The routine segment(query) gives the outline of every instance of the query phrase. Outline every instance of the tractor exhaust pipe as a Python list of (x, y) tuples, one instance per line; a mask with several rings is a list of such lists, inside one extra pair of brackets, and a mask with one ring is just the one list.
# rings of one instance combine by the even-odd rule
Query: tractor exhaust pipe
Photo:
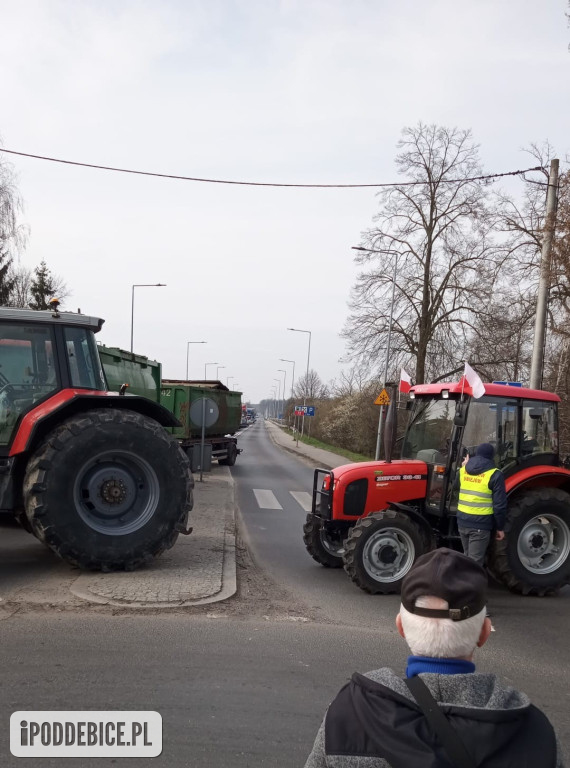
[(386, 417), (384, 431), (384, 451), (386, 463), (391, 463), (392, 459), (392, 453), (394, 444), (394, 440), (397, 432), (397, 420), (396, 397), (396, 388), (394, 385), (390, 385), (389, 389), (390, 395), (390, 403), (389, 403)]

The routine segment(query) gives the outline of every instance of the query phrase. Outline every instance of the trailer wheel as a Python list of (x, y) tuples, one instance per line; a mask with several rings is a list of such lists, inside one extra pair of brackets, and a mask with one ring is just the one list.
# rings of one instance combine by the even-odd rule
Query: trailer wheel
[(345, 543), (344, 567), (352, 581), (369, 594), (381, 594), (399, 593), (403, 579), (419, 556), (431, 549), (430, 535), (408, 516), (397, 510), (390, 508), (359, 519), (352, 529)]
[(180, 531), (185, 528), (192, 505), (193, 481), (187, 458), (176, 442), (156, 421), (132, 411), (100, 409), (73, 416), (56, 428), (37, 449), (29, 463), (24, 481), (24, 500), (27, 518), (35, 535), (62, 558), (75, 565), (92, 570), (132, 570), (147, 563), (174, 544)]
[(342, 531), (328, 531), (324, 528), (322, 520), (314, 514), (308, 513), (303, 529), (303, 538), (307, 551), (313, 558), (316, 561), (324, 567), (339, 568), (343, 565), (344, 544), (343, 540), (345, 533)]
[(558, 489), (544, 488), (530, 491), (515, 498), (508, 510), (505, 528), (505, 538), (501, 541), (494, 540), (489, 553), (489, 568), (494, 577), (506, 585), (511, 591), (527, 595), (543, 596), (554, 593), (570, 582), (570, 494)]
[(237, 452), (237, 447), (235, 443), (231, 443), (228, 449), (227, 458), (219, 459), (218, 462), (219, 465), (229, 466), (233, 466), (235, 465), (238, 453)]

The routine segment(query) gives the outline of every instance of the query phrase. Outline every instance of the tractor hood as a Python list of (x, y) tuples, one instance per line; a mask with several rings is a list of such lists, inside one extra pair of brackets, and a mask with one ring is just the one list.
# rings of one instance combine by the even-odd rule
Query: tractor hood
[(427, 489), (428, 467), (425, 462), (417, 460), (397, 460), (389, 463), (384, 461), (375, 461), (347, 464), (333, 469), (333, 520), (351, 520), (370, 513), (384, 509), (391, 503), (402, 503), (425, 498)]

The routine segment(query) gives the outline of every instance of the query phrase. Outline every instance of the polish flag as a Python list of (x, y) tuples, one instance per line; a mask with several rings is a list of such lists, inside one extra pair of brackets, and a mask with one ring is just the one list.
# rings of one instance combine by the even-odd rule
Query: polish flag
[(474, 369), (465, 361), (464, 379), (470, 387), (474, 398), (477, 399), (481, 397), (485, 394), (485, 388), (481, 379)]
[(408, 393), (410, 390), (412, 385), (411, 382), (411, 378), (409, 374), (402, 368), (401, 370), (399, 387), (399, 391), (403, 393)]

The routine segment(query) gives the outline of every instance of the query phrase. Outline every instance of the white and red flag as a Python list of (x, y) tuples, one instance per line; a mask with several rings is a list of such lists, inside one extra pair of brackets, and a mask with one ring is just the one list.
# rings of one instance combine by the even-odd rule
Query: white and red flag
[(411, 377), (402, 367), (400, 375), (399, 391), (403, 393), (408, 393), (410, 390), (412, 385), (411, 382)]
[(470, 386), (474, 398), (477, 399), (481, 397), (485, 394), (485, 388), (481, 379), (474, 369), (465, 360), (464, 381)]

